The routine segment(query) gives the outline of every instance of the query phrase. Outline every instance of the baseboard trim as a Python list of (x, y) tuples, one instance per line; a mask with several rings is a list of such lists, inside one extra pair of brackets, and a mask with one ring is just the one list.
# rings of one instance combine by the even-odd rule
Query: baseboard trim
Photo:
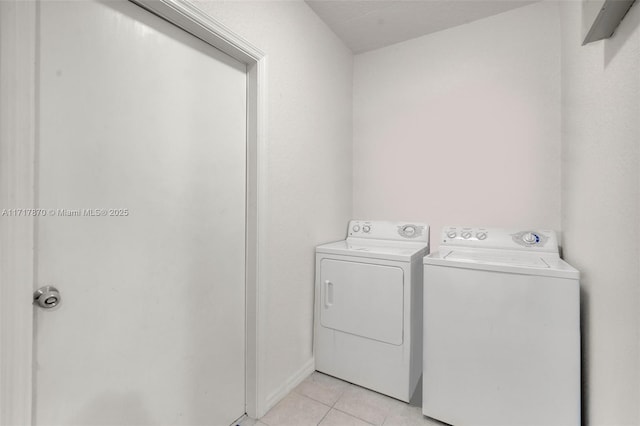
[(311, 358), (296, 372), (284, 383), (267, 397), (265, 413), (269, 411), (274, 406), (279, 402), (290, 392), (312, 373), (315, 371), (315, 359)]

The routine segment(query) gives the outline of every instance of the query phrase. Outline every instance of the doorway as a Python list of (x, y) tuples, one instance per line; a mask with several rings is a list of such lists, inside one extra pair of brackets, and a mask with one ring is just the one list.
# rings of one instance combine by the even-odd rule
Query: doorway
[[(215, 206), (199, 204), (212, 199), (206, 194), (225, 197), (212, 186), (216, 180), (214, 171), (229, 167), (235, 171), (237, 167), (229, 166), (232, 156), (208, 155), (211, 145), (200, 142), (188, 144), (182, 132), (172, 133), (169, 127), (148, 137), (137, 133), (126, 135), (134, 128), (133, 123), (154, 121), (156, 129), (162, 129), (168, 119), (187, 120), (189, 132), (197, 132), (193, 123), (199, 121), (206, 133), (209, 122), (201, 117), (212, 106), (206, 106), (199, 110), (173, 109), (171, 118), (166, 109), (164, 119), (154, 120), (149, 109), (140, 103), (145, 97), (138, 99), (125, 92), (109, 91), (97, 86), (108, 86), (107, 78), (98, 78), (120, 73), (134, 79), (130, 69), (125, 73), (121, 72), (126, 58), (121, 56), (128, 46), (124, 43), (119, 51), (109, 49), (109, 39), (93, 40), (104, 43), (107, 53), (117, 58), (104, 62), (92, 82), (90, 74), (81, 70), (90, 70), (100, 62), (94, 58), (89, 61), (85, 55), (77, 54), (81, 64), (48, 67), (45, 60), (47, 45), (51, 47), (54, 39), (44, 40), (38, 53), (42, 56), (41, 69), (37, 74), (42, 105), (38, 105), (39, 142), (37, 156), (37, 171), (32, 171), (38, 186), (34, 195), (38, 208), (45, 209), (45, 203), (54, 203), (55, 215), (32, 218), (21, 222), (3, 223), (3, 250), (2, 267), (4, 301), (23, 302), (26, 288), (19, 284), (25, 280), (4, 278), (29, 278), (28, 268), (10, 268), (15, 264), (28, 265), (31, 254), (27, 238), (30, 223), (35, 226), (36, 256), (31, 258), (35, 267), (34, 286), (57, 284), (61, 292), (63, 303), (52, 311), (38, 310), (32, 318), (27, 317), (27, 309), (20, 303), (6, 304), (12, 308), (3, 311), (3, 350), (2, 354), (3, 390), (1, 397), (3, 420), (10, 419), (7, 423), (29, 423), (30, 414), (26, 409), (30, 404), (31, 387), (29, 382), (31, 342), (24, 340), (25, 331), (33, 318), (35, 322), (36, 336), (34, 368), (35, 422), (46, 422), (44, 412), (39, 412), (45, 394), (39, 388), (46, 389), (45, 383), (62, 382), (65, 386), (74, 381), (71, 370), (80, 371), (83, 363), (89, 376), (100, 370), (111, 370), (105, 380), (128, 379), (149, 385), (160, 396), (160, 375), (175, 374), (192, 395), (183, 405), (193, 410), (194, 394), (200, 391), (204, 394), (211, 392), (208, 381), (199, 381), (189, 384), (189, 366), (197, 365), (198, 360), (183, 359), (177, 362), (178, 356), (164, 364), (171, 367), (152, 370), (171, 357), (167, 352), (184, 350), (182, 357), (202, 355), (209, 364), (198, 375), (218, 364), (206, 356), (206, 349), (217, 350), (213, 347), (206, 348), (207, 340), (198, 335), (197, 326), (179, 330), (178, 324), (190, 321), (200, 327), (203, 321), (212, 324), (206, 316), (225, 309), (213, 309), (214, 303), (220, 303), (220, 298), (208, 298), (207, 291), (218, 291), (202, 283), (211, 283), (214, 273), (221, 273), (222, 265), (214, 259), (222, 250), (214, 248), (205, 231), (215, 230), (216, 223), (201, 215), (200, 220), (187, 218), (169, 210), (158, 212), (145, 220), (133, 217), (136, 209), (141, 217), (153, 209), (141, 201), (150, 202), (151, 207), (162, 208), (175, 203), (190, 203), (206, 211), (222, 214)], [(246, 296), (238, 297), (246, 306), (247, 322), (243, 314), (232, 324), (241, 324), (246, 330), (246, 364), (242, 366), (246, 371), (246, 411), (253, 416), (259, 415), (264, 398), (258, 385), (258, 369), (260, 352), (257, 344), (261, 317), (256, 312), (260, 302), (258, 280), (259, 258), (262, 251), (258, 242), (264, 245), (262, 221), (258, 211), (265, 199), (264, 186), (264, 136), (260, 131), (264, 113), (259, 106), (263, 102), (264, 55), (260, 52), (224, 29), (217, 27), (215, 21), (206, 18), (191, 6), (183, 2), (168, 0), (148, 2), (141, 0), (140, 5), (156, 14), (175, 23), (198, 37), (192, 39), (191, 50), (201, 55), (212, 47), (198, 40), (214, 40), (215, 45), (241, 61), (234, 64), (231, 58), (221, 59), (223, 55), (216, 58), (228, 68), (242, 71), (246, 89), (243, 97), (246, 123), (242, 128), (246, 151), (243, 164), (247, 168), (242, 174), (247, 191), (241, 197), (246, 213), (243, 226), (217, 228), (222, 232), (213, 234), (221, 238), (232, 235), (236, 242), (241, 240), (246, 260), (242, 267), (236, 269), (246, 281)], [(32, 61), (27, 59), (32, 39), (32, 35), (44, 31), (47, 3), (39, 4), (43, 27), (35, 31), (30, 22), (35, 13), (31, 13), (32, 4), (14, 1), (12, 5), (3, 4), (1, 18), (19, 30), (3, 38), (2, 53), (17, 56), (16, 70), (18, 85), (25, 87), (31, 84), (28, 77)], [(4, 201), (18, 194), (20, 200), (30, 200), (30, 187), (28, 179), (4, 179), (8, 175), (28, 176), (31, 163), (28, 159), (31, 139), (28, 133), (3, 125), (18, 138), (12, 139), (3, 138), (3, 150), (8, 147), (10, 155), (4, 157), (4, 173), (0, 194)], [(158, 23), (151, 23), (152, 18), (165, 22), (129, 3), (97, 2), (91, 6), (109, 9), (109, 13), (120, 14), (111, 22), (118, 26), (129, 25), (142, 37), (152, 41), (155, 36), (143, 24), (159, 31)], [(104, 399), (94, 398), (99, 407), (118, 406), (122, 409), (130, 405), (139, 408), (144, 404), (134, 392), (124, 392), (136, 387), (121, 381), (111, 388), (117, 392), (105, 392)], [(29, 110), (30, 93), (17, 90), (5, 92), (2, 114), (3, 123), (11, 122), (15, 116), (7, 113), (12, 109), (27, 112), (14, 121), (26, 122), (37, 115)], [(168, 101), (176, 105), (190, 96), (195, 96), (207, 90), (180, 90), (176, 87), (164, 87), (160, 91), (174, 91)], [(86, 313), (105, 320), (101, 326), (86, 320), (88, 328), (72, 331), (84, 318), (65, 319), (73, 311)], [(138, 315), (138, 319), (116, 315), (105, 306), (117, 307), (121, 296), (137, 298), (136, 303), (122, 307), (122, 311)], [(92, 358), (81, 352), (87, 348), (64, 346), (64, 342), (78, 343), (84, 340), (91, 343), (89, 352), (93, 355), (106, 355), (105, 364), (87, 362)], [(129, 410), (130, 418), (121, 422), (155, 423), (146, 411), (154, 411), (153, 407), (149, 410)], [(46, 342), (39, 342), (40, 336), (50, 340), (64, 362), (56, 367), (46, 355)], [(135, 219), (129, 225), (125, 223), (89, 222), (94, 219), (106, 208), (110, 217)], [(146, 270), (157, 283), (153, 289), (135, 294), (137, 287), (133, 283), (140, 283)], [(129, 372), (146, 370), (148, 376), (136, 379), (135, 374), (125, 374), (126, 368), (117, 368), (118, 359), (126, 364), (143, 366)], [(108, 339), (113, 336), (127, 340), (129, 345), (117, 354), (116, 345)], [(109, 294), (101, 283), (101, 273), (108, 277), (109, 273), (117, 272), (114, 280), (104, 280), (116, 294)], [(185, 73), (174, 63), (152, 71)], [(175, 305), (184, 305), (179, 297), (186, 297), (192, 308), (180, 315)], [(81, 32), (76, 34), (78, 53), (89, 44), (90, 37), (83, 41)], [(119, 200), (129, 202), (133, 207), (98, 206)], [(126, 107), (134, 108), (121, 114), (117, 101), (119, 97), (127, 101)], [(150, 332), (141, 333), (139, 329), (145, 327), (160, 330), (154, 341)], [(148, 354), (144, 360), (134, 360), (141, 345)], [(91, 102), (100, 90), (109, 102)], [(94, 117), (85, 119), (77, 114), (88, 109), (95, 113)], [(192, 292), (185, 294), (178, 291), (180, 279)], [(62, 421), (88, 423), (92, 422), (82, 416)], [(194, 342), (199, 351), (186, 351), (187, 341)], [(157, 308), (154, 316), (153, 302), (161, 303), (171, 302), (163, 308)], [(70, 407), (63, 405), (59, 406), (53, 403), (52, 413)], [(46, 88), (45, 78), (61, 84)], [(129, 13), (144, 13), (127, 23)], [(128, 58), (142, 64), (140, 55), (136, 53)], [(106, 417), (101, 422), (118, 423), (118, 418)], [(14, 51), (4, 48), (8, 45), (28, 48)], [(103, 202), (88, 207), (79, 205), (99, 200)], [(151, 107), (168, 100), (161, 95)], [(165, 315), (173, 315), (173, 321), (162, 323)], [(182, 394), (178, 385), (172, 390), (173, 396)], [(44, 133), (47, 128), (56, 134), (52, 139)], [(227, 326), (223, 333), (229, 335), (228, 322), (214, 318)], [(59, 50), (53, 56), (55, 60), (64, 59)], [(105, 244), (101, 247), (95, 247), (95, 240), (102, 240)], [(195, 410), (186, 415), (194, 416), (187, 423), (198, 417)], [(121, 281), (127, 284), (118, 288), (113, 281)], [(182, 410), (176, 409), (177, 417), (186, 416)], [(176, 259), (176, 253), (185, 254), (185, 259)], [(154, 139), (153, 147), (156, 151), (150, 150), (149, 139)], [(121, 37), (120, 28), (117, 33), (112, 33), (113, 38)], [(68, 362), (74, 354), (78, 363)], [(244, 345), (244, 333), (237, 339)], [(159, 195), (166, 198), (164, 206), (159, 199)], [(186, 185), (185, 191), (179, 191), (181, 183)], [(93, 257), (87, 252), (93, 249), (97, 255)], [(6, 14), (7, 9), (10, 13), (18, 11), (13, 17)], [(71, 286), (62, 284), (66, 281), (76, 283)], [(244, 389), (244, 379), (240, 379), (240, 387)], [(19, 146), (20, 150), (10, 151), (13, 146)], [(164, 169), (154, 176), (154, 169)], [(225, 386), (232, 386), (230, 381), (223, 381)], [(78, 392), (82, 398), (90, 393)], [(8, 347), (7, 340), (17, 343)], [(234, 352), (233, 360), (238, 359), (238, 352)], [(174, 161), (161, 161), (171, 156)], [(66, 32), (65, 28), (59, 32), (60, 37)], [(174, 26), (167, 32), (178, 31)], [(171, 36), (166, 32), (160, 31), (163, 36)], [(51, 99), (46, 110), (47, 96)], [(73, 78), (75, 70), (80, 78)], [(117, 117), (129, 119), (119, 122)], [(93, 423), (100, 423), (100, 419), (93, 419)], [(210, 250), (210, 256), (201, 252)], [(172, 146), (170, 139), (179, 144)], [(150, 305), (145, 313), (144, 304)], [(153, 86), (148, 80), (147, 89)], [(205, 160), (220, 161), (214, 164)], [(169, 382), (176, 377), (166, 377)], [(69, 272), (78, 273), (74, 278)], [(67, 83), (55, 80), (64, 80), (66, 75)], [(135, 11), (125, 9), (133, 6)], [(64, 218), (67, 222), (55, 221)], [(120, 244), (125, 248), (115, 249)], [(215, 345), (222, 346), (218, 339)], [(70, 29), (79, 30), (69, 24)], [(138, 78), (143, 87), (145, 82)], [(57, 320), (50, 320), (57, 314)], [(96, 337), (102, 332), (102, 339)], [(186, 33), (179, 31), (184, 38)], [(169, 221), (173, 227), (166, 226)], [(68, 257), (64, 252), (73, 254)], [(45, 77), (46, 69), (50, 73)], [(100, 131), (91, 131), (97, 127)], [(168, 422), (166, 417), (161, 422)], [(112, 150), (106, 148), (111, 144)], [(82, 161), (88, 156), (90, 160)]]
[(36, 206), (43, 214), (36, 216), (36, 283), (57, 286), (64, 302), (52, 309), (35, 309), (34, 358), (34, 424), (229, 424), (244, 413), (245, 255), (246, 72), (245, 65), (176, 27), (129, 2), (42, 2), (39, 9), (39, 140), (37, 151)]

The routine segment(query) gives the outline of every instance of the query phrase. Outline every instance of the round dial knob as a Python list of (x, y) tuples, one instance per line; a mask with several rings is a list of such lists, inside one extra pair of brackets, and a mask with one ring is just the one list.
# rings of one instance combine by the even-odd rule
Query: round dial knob
[(476, 234), (476, 238), (479, 240), (483, 240), (487, 238), (487, 234), (484, 232), (479, 232)]
[(525, 243), (530, 244), (536, 243), (538, 240), (538, 238), (536, 234), (529, 232), (522, 236), (522, 239)]
[(358, 225), (354, 225), (352, 228), (353, 232), (356, 232), (360, 231), (360, 226)]
[(362, 228), (362, 230), (366, 233), (368, 233), (370, 230), (370, 226), (366, 225), (365, 224)]
[(461, 234), (462, 238), (467, 239), (471, 237), (471, 232), (467, 231), (463, 231)]
[(413, 236), (416, 232), (416, 230), (414, 226), (405, 226), (403, 229), (403, 231), (404, 235), (409, 237)]
[(448, 231), (450, 232), (446, 232), (448, 233), (446, 234), (448, 238), (456, 238), (457, 236), (457, 232), (455, 231)]

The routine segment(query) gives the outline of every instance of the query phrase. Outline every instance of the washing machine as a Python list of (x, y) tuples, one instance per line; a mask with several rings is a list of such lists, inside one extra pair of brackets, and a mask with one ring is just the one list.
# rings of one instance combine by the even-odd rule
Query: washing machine
[(422, 373), (422, 259), (429, 251), (429, 226), (421, 223), (351, 220), (346, 239), (316, 247), (316, 269), (314, 335), (314, 353), (316, 370), (407, 402), (411, 399)]
[(580, 382), (580, 343), (579, 272), (560, 258), (556, 233), (549, 230), (515, 230), (451, 227), (444, 227), (438, 251), (424, 257), (424, 339), (423, 414), (453, 425), (494, 426), (579, 426), (581, 421)]

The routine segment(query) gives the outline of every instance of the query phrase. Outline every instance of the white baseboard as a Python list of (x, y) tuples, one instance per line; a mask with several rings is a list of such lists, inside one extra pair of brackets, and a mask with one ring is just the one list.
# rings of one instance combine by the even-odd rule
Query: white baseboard
[(274, 406), (279, 402), (290, 392), (312, 373), (315, 371), (315, 360), (313, 357), (308, 361), (284, 383), (267, 397), (265, 410), (265, 414)]

